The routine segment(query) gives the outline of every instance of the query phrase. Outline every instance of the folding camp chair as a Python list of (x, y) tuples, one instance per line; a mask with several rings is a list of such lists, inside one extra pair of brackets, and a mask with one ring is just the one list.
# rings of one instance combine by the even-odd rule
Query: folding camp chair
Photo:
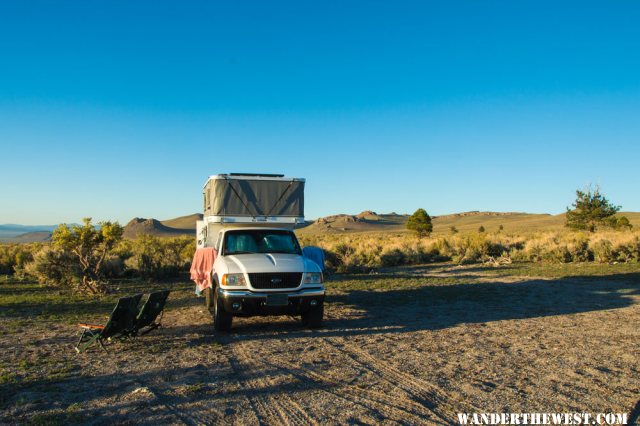
[(97, 341), (105, 351), (104, 341), (113, 337), (126, 337), (134, 327), (138, 310), (138, 304), (143, 294), (138, 294), (133, 296), (121, 298), (116, 305), (105, 325), (79, 324), (83, 331), (75, 347), (78, 353), (82, 352)]
[[(160, 321), (162, 317), (164, 307), (170, 292), (169, 290), (162, 290), (150, 294), (140, 310), (135, 322), (131, 331), (131, 336), (143, 335), (161, 326)], [(155, 321), (160, 315), (160, 319), (156, 322)]]

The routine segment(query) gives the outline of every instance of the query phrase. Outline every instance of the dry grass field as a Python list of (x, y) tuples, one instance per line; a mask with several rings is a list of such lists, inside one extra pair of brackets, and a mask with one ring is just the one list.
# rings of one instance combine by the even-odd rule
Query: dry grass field
[[(158, 282), (122, 281), (117, 293), (95, 301), (70, 296), (27, 282), (0, 280), (0, 424), (188, 424), (453, 424), (458, 412), (603, 412), (627, 412), (635, 422), (640, 412), (640, 264), (603, 265), (595, 263), (549, 264), (516, 263), (499, 267), (438, 263), (379, 270), (374, 274), (334, 275), (329, 279), (325, 327), (311, 332), (291, 317), (236, 319), (232, 333), (215, 335), (209, 315), (188, 282)], [(167, 287), (173, 289), (161, 329), (132, 341), (112, 342), (107, 353), (98, 348), (78, 356), (73, 350), (78, 321), (103, 323), (118, 296)]]
[[(552, 215), (548, 214), (514, 213), (479, 212), (469, 212), (438, 216), (433, 218), (433, 232), (435, 236), (440, 236), (450, 234), (452, 225), (460, 232), (476, 232), (481, 225), (490, 233), (498, 231), (501, 225), (505, 233), (559, 232), (564, 230), (565, 214)], [(376, 214), (372, 212), (363, 212), (356, 215), (339, 215), (322, 218), (310, 225), (297, 231), (301, 235), (308, 236), (332, 234), (348, 235), (355, 233), (408, 232), (405, 227), (408, 216), (393, 214)], [(634, 226), (640, 227), (640, 212), (620, 212), (618, 216), (626, 216)]]

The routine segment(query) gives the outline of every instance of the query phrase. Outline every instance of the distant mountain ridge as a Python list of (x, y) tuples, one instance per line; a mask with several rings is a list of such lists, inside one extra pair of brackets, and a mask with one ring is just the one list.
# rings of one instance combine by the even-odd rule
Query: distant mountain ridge
[[(334, 233), (388, 231), (402, 232), (406, 230), (406, 225), (409, 215), (395, 213), (381, 214), (368, 210), (355, 215), (341, 214), (318, 218), (315, 222), (301, 230), (301, 234), (310, 233)], [(432, 216), (434, 231), (450, 231), (451, 226), (455, 226), (459, 230), (476, 230), (481, 225), (486, 227), (493, 225), (497, 220), (506, 224), (528, 218), (550, 218), (554, 216), (547, 214), (534, 214), (511, 212), (491, 212), (470, 211), (437, 216)], [(495, 224), (497, 229), (501, 224)]]
[[(123, 236), (126, 238), (136, 238), (140, 235), (145, 234), (161, 237), (168, 237), (184, 235), (195, 236), (196, 225), (196, 221), (202, 219), (203, 214), (192, 214), (162, 221), (151, 218), (135, 218), (125, 225)], [(59, 225), (29, 225), (5, 224), (0, 226), (0, 242), (17, 243), (42, 242), (50, 241), (53, 230)]]
[[(459, 231), (477, 231), (481, 225), (488, 232), (496, 232), (501, 228), (506, 232), (549, 231), (564, 229), (565, 215), (537, 214), (513, 212), (469, 211), (432, 217), (435, 234), (452, 233), (452, 227)], [(405, 232), (408, 214), (399, 214), (395, 212), (380, 214), (369, 209), (357, 214), (337, 214), (319, 218), (313, 221), (308, 221), (296, 231), (302, 235), (317, 233), (382, 232)], [(134, 218), (124, 226), (124, 238), (135, 238), (144, 234), (162, 237), (172, 237), (184, 235), (195, 236), (196, 221), (202, 219), (203, 215), (198, 213), (160, 221), (153, 218)], [(41, 242), (50, 240), (52, 232), (58, 225), (24, 225), (6, 224), (0, 226), (0, 242)], [(632, 212), (619, 212), (619, 216), (626, 215), (635, 227), (640, 227), (640, 213)]]
[[(454, 232), (452, 227), (457, 231), (477, 232), (481, 225), (488, 232), (503, 230), (507, 232), (548, 231), (560, 230), (564, 228), (565, 218), (565, 213), (555, 215), (514, 212), (469, 211), (436, 216), (432, 216), (433, 230), (434, 234), (442, 234)], [(317, 219), (307, 226), (299, 230), (300, 234), (327, 233), (373, 232), (385, 231), (402, 232), (406, 231), (406, 221), (410, 215), (394, 213), (381, 214), (371, 211), (364, 211), (356, 215), (340, 214), (323, 217)], [(630, 212), (620, 212), (619, 216), (626, 215), (634, 226), (640, 226), (640, 213)]]
[(31, 225), (9, 224), (2, 224), (0, 227), (0, 239), (3, 239), (16, 237), (22, 234), (34, 232), (44, 232), (42, 231), (52, 232), (58, 225)]
[(9, 238), (0, 240), (1, 242), (20, 243), (47, 242), (51, 240), (52, 232), (46, 231), (34, 231), (25, 233)]
[[(447, 218), (459, 217), (478, 216), (509, 216), (524, 215), (528, 215), (531, 213), (517, 212), (504, 212), (482, 211), (469, 211), (467, 212), (455, 213), (444, 215), (436, 216), (432, 216), (433, 219), (438, 218), (442, 219)], [(553, 215), (547, 214), (540, 214), (542, 215), (551, 216)]]

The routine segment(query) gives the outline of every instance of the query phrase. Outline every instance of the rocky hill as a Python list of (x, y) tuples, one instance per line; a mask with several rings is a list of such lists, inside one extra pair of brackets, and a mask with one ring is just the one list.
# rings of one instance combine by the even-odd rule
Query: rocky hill
[(124, 228), (124, 238), (134, 239), (143, 234), (161, 237), (168, 237), (184, 235), (191, 235), (195, 233), (195, 226), (193, 230), (173, 228), (165, 225), (161, 222), (152, 218), (148, 219), (144, 218), (133, 218)]
[(203, 216), (202, 214), (190, 214), (192, 215), (182, 216), (177, 218), (166, 220), (161, 221), (162, 224), (167, 227), (177, 229), (188, 231), (195, 232), (196, 228), (196, 220), (202, 220)]
[(301, 232), (358, 232), (380, 230), (398, 230), (403, 228), (408, 216), (394, 213), (381, 214), (368, 210), (355, 215), (343, 214), (334, 215), (320, 218), (308, 226), (302, 229)]
[[(470, 211), (466, 212), (437, 216), (432, 216), (434, 228), (434, 233), (450, 233), (453, 226), (459, 231), (476, 231), (481, 225), (488, 231), (498, 230), (502, 224), (504, 231), (514, 231), (548, 229), (557, 229), (562, 228), (564, 221), (564, 215), (534, 214), (511, 212), (492, 212)], [(388, 231), (399, 232), (406, 232), (406, 221), (410, 215), (394, 213), (381, 214), (371, 211), (364, 211), (356, 215), (340, 214), (320, 218), (308, 226), (298, 231), (302, 234), (309, 233), (335, 233)]]

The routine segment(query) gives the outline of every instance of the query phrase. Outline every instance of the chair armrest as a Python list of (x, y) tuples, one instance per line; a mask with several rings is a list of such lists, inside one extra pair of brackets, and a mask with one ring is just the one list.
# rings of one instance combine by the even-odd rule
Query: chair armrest
[(104, 329), (105, 326), (104, 325), (100, 325), (84, 324), (81, 323), (77, 325), (79, 326), (79, 327), (87, 329)]

